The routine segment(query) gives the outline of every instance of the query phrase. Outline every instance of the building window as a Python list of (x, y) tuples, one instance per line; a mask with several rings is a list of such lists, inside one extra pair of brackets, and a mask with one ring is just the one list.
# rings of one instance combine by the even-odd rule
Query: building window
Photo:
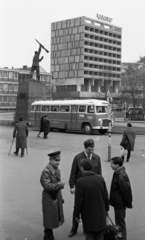
[(4, 91), (8, 91), (8, 84), (4, 84), (3, 87), (4, 87)]
[(11, 102), (12, 104), (12, 96), (8, 96), (8, 102)]
[(13, 90), (13, 84), (9, 84), (8, 86), (9, 90)]
[(7, 96), (3, 96), (3, 102), (6, 103), (8, 102), (8, 97)]
[(14, 75), (13, 72), (9, 72), (9, 79), (13, 79)]
[(13, 102), (16, 103), (17, 97), (13, 96)]
[(0, 71), (0, 78), (4, 77), (3, 76), (3, 73), (4, 72)]
[(4, 71), (4, 78), (8, 78), (8, 72), (6, 71)]
[(15, 84), (13, 86), (14, 91), (17, 91), (18, 90), (18, 86), (19, 85)]
[(16, 72), (12, 73), (14, 74), (14, 79), (18, 79), (18, 73)]

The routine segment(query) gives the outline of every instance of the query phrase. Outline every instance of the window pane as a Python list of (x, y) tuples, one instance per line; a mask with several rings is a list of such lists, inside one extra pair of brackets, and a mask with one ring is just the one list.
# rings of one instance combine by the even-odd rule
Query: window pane
[(60, 108), (60, 112), (69, 112), (69, 108), (70, 110), (69, 106), (61, 106)]
[(50, 106), (42, 106), (42, 111), (50, 111)]
[(9, 86), (8, 84), (9, 90), (13, 90), (13, 84), (9, 84)]
[(95, 111), (94, 107), (95, 106), (88, 106), (88, 113), (94, 113), (94, 109)]
[(9, 72), (9, 78), (12, 79), (13, 79), (13, 72)]
[(17, 97), (13, 96), (13, 102), (15, 102), (16, 104)]
[(17, 91), (18, 90), (18, 86), (19, 85), (15, 84), (13, 86), (14, 91)]
[(53, 111), (58, 112), (59, 110), (59, 106), (51, 106), (51, 111)]
[(3, 73), (4, 72), (0, 71), (0, 78), (4, 77), (3, 76)]
[(4, 78), (8, 78), (8, 72), (4, 71)]
[(3, 96), (3, 102), (7, 102), (8, 98), (7, 100), (7, 96)]
[(14, 72), (14, 78), (17, 79), (18, 79), (18, 73), (16, 72)]
[(105, 106), (97, 106), (96, 108), (96, 112), (101, 113), (107, 112), (105, 110)]
[(8, 84), (7, 84), (2, 85), (4, 86), (4, 91), (8, 91)]
[(8, 102), (12, 102), (12, 96), (8, 96)]
[(86, 106), (79, 106), (79, 112), (86, 112)]

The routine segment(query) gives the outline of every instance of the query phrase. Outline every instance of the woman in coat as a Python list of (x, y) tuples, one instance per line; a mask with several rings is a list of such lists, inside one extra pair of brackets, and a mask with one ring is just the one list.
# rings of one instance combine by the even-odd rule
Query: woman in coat
[(48, 165), (45, 168), (42, 173), (40, 180), (41, 184), (43, 188), (42, 197), (42, 204), (43, 216), (44, 236), (44, 240), (54, 240), (53, 229), (58, 227), (63, 224), (64, 220), (63, 209), (63, 201), (61, 193), (61, 189), (63, 189), (65, 183), (61, 180), (60, 175), (60, 171), (58, 167), (60, 163), (60, 151), (58, 151), (47, 155), (50, 157)]
[(17, 157), (19, 150), (20, 147), (21, 149), (21, 157), (25, 156), (24, 155), (24, 151), (25, 147), (27, 150), (27, 144), (28, 130), (27, 123), (23, 122), (22, 120), (23, 120), (21, 116), (19, 119), (19, 121), (20, 122), (16, 123), (16, 125), (13, 132), (13, 138), (17, 137), (16, 138), (16, 151), (14, 153)]
[[(135, 141), (136, 136), (134, 130), (132, 129), (132, 125), (133, 124), (129, 123), (128, 122), (127, 127), (123, 134), (122, 140), (120, 144), (124, 149), (128, 150), (127, 156), (127, 160), (126, 160), (128, 163), (131, 155), (131, 151), (134, 151), (134, 147)], [(124, 156), (122, 156), (123, 162), (124, 160)]]

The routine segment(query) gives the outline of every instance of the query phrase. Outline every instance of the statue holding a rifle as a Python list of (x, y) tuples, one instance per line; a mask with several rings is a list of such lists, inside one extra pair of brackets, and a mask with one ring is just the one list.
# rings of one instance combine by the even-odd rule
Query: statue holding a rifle
[(36, 73), (38, 81), (40, 81), (40, 75), (39, 62), (42, 61), (43, 57), (44, 59), (43, 55), (40, 59), (39, 56), (40, 58), (41, 49), (43, 49), (48, 53), (49, 51), (40, 43), (36, 40), (38, 42), (39, 46), (39, 48), (37, 52), (36, 50), (33, 58), (33, 60), (31, 70), (29, 77), (30, 79), (33, 75), (34, 71), (36, 71)]

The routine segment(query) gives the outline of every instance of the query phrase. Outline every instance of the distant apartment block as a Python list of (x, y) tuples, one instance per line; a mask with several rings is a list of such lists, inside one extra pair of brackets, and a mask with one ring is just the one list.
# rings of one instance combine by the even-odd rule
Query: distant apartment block
[[(17, 95), (19, 81), (23, 81), (24, 79), (28, 79), (29, 82), (29, 78), (28, 77), (31, 69), (26, 66), (25, 66), (22, 68), (17, 69), (11, 68), (0, 68), (0, 110), (15, 110), (16, 107)], [(40, 67), (40, 81), (44, 82), (46, 86), (46, 94), (48, 99), (51, 98), (51, 74), (46, 72), (43, 68)], [(36, 75), (34, 72), (33, 79), (36, 79)]]
[(121, 28), (112, 25), (108, 23), (86, 17), (79, 17), (77, 18), (51, 23), (51, 72), (53, 79), (53, 84), (55, 87), (56, 93), (65, 92), (69, 95), (70, 98), (77, 97), (81, 98), (90, 97), (102, 97), (105, 91), (109, 92), (112, 96), (116, 96), (120, 87), (121, 77), (121, 52), (122, 30)]

